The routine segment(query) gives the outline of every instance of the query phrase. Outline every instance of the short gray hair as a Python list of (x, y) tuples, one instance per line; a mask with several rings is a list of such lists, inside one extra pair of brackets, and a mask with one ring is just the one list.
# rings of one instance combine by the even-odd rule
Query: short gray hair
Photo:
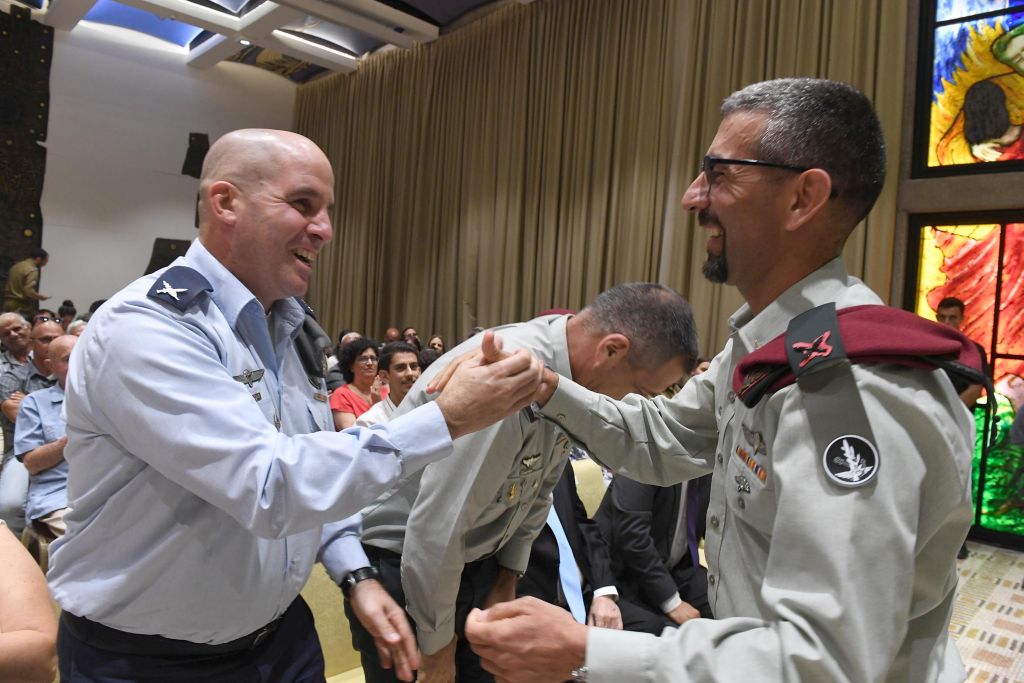
[(804, 78), (786, 78), (755, 83), (734, 93), (724, 100), (721, 109), (723, 116), (744, 111), (765, 112), (768, 120), (758, 145), (757, 156), (763, 160), (810, 168), (820, 168), (829, 173), (838, 202), (846, 206), (852, 219), (850, 228), (864, 218), (873, 206), (884, 184), (886, 172), (886, 148), (879, 120), (869, 100), (852, 86), (831, 80)]
[(580, 318), (588, 332), (602, 334), (620, 333), (630, 339), (631, 346), (628, 358), (633, 366), (656, 368), (676, 357), (682, 356), (686, 372), (690, 371), (698, 354), (698, 340), (695, 321), (689, 303), (674, 290), (656, 283), (627, 283), (617, 285), (603, 292), (580, 312)]

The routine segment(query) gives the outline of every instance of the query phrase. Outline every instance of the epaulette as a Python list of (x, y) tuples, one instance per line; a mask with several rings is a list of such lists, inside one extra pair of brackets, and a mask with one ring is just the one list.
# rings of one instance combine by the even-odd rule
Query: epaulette
[(752, 408), (767, 394), (773, 393), (797, 381), (801, 375), (822, 367), (848, 360), (852, 363), (887, 363), (928, 370), (941, 369), (961, 375), (971, 383), (984, 384), (992, 382), (983, 373), (981, 358), (974, 343), (963, 334), (951, 328), (925, 319), (911, 312), (880, 305), (863, 305), (836, 310), (834, 304), (827, 304), (805, 312), (792, 321), (787, 331), (742, 359), (736, 367), (733, 379), (733, 389), (745, 405)]
[(186, 266), (173, 266), (164, 271), (157, 279), (147, 294), (148, 297), (170, 305), (181, 312), (188, 310), (198, 299), (203, 292), (209, 292), (213, 290), (208, 280), (196, 270)]

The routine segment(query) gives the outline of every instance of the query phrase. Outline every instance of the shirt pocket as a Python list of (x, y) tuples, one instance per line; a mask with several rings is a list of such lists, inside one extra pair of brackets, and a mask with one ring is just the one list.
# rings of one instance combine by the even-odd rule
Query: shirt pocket
[(334, 431), (333, 419), (326, 403), (319, 402), (312, 398), (308, 398), (306, 402), (311, 431)]

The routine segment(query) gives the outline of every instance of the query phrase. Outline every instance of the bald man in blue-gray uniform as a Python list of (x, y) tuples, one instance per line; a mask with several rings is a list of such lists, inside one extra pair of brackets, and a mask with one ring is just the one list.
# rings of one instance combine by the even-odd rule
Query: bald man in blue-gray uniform
[[(136, 281), (110, 299), (92, 319), (72, 357), (66, 393), (70, 508), (66, 535), (54, 543), (49, 582), (63, 610), (58, 640), (62, 680), (323, 681), (323, 658), (309, 610), (298, 595), (318, 559), (336, 582), (367, 564), (358, 542), (359, 510), (400, 479), (451, 453), (451, 439), (484, 426), (526, 405), (537, 389), (541, 366), (521, 353), (509, 363), (479, 364), (464, 375), (455, 391), (386, 426), (333, 432), (321, 357), (300, 343), (311, 326), (304, 305), (294, 298), (305, 292), (318, 252), (332, 238), (333, 172), (324, 154), (307, 138), (283, 131), (247, 130), (227, 134), (210, 148), (200, 180), (199, 237), (184, 256), (166, 269)], [(357, 611), (405, 680), (418, 663), (414, 642), (401, 610), (375, 581), (363, 581), (352, 592)]]

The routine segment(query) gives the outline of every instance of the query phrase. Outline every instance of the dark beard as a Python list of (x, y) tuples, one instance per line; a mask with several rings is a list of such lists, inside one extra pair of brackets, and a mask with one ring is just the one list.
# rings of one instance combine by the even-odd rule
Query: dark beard
[(705, 278), (714, 283), (726, 283), (728, 276), (728, 268), (724, 253), (724, 252), (716, 257), (709, 254), (707, 259), (702, 266), (702, 272)]
[[(722, 241), (722, 251), (717, 257), (709, 254), (702, 267), (702, 272), (705, 278), (714, 283), (726, 283), (728, 276), (728, 267), (725, 255), (725, 237), (723, 232)], [(698, 222), (702, 227), (707, 223), (712, 221), (710, 214), (709, 214), (706, 208), (699, 213)]]

